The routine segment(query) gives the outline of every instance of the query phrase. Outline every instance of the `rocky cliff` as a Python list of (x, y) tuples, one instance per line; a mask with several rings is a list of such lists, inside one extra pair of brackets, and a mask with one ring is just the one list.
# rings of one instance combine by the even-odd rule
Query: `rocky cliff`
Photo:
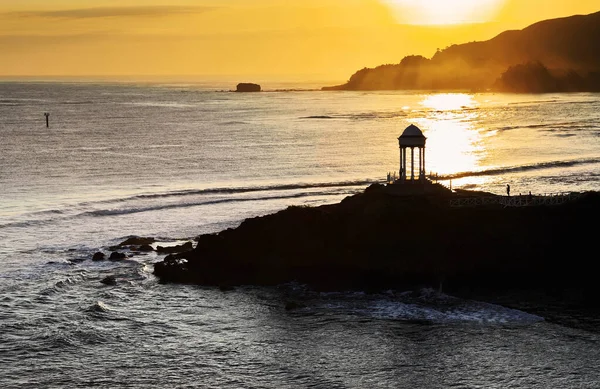
[(245, 220), (239, 227), (197, 237), (197, 246), (191, 251), (169, 256), (155, 265), (155, 273), (162, 281), (224, 286), (248, 284), (257, 285), (274, 285), (294, 281), (307, 284), (317, 289), (378, 289), (444, 285), (449, 289), (490, 288), (499, 289), (531, 287), (556, 288), (595, 286), (595, 251), (596, 227), (600, 214), (600, 194), (593, 192), (561, 205), (535, 205), (519, 207), (507, 207), (498, 202), (486, 205), (459, 207), (450, 206), (453, 200), (488, 195), (468, 192), (453, 193), (441, 188), (430, 193), (404, 195), (391, 186), (373, 185), (360, 194), (346, 198), (338, 204), (316, 207), (290, 207), (274, 214)]

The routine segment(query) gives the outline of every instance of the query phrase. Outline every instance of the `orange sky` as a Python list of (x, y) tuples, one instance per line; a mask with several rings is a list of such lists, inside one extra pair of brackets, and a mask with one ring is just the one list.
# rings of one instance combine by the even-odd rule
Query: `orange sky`
[(398, 63), (405, 55), (418, 54), (431, 57), (437, 48), (443, 48), (451, 44), (488, 39), (507, 29), (521, 28), (543, 19), (600, 11), (599, 0), (300, 0), (85, 0), (0, 0), (0, 76), (76, 76), (99, 75), (178, 76), (181, 80), (191, 75), (230, 78), (242, 76), (278, 80), (298, 79), (344, 81), (358, 69), (386, 63)]

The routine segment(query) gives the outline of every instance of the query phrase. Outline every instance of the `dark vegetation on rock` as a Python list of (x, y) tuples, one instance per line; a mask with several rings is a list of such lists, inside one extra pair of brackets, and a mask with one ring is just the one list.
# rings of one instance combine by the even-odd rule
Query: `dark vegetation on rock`
[(205, 285), (274, 285), (294, 281), (306, 284), (318, 290), (382, 290), (394, 288), (438, 287), (442, 282), (445, 290), (473, 290), (477, 289), (504, 290), (512, 288), (542, 288), (558, 291), (573, 287), (589, 289), (591, 295), (598, 295), (596, 288), (595, 255), (590, 255), (596, 236), (595, 224), (600, 216), (600, 194), (596, 192), (585, 193), (577, 200), (556, 206), (503, 207), (499, 205), (459, 208), (449, 207), (449, 199), (469, 195), (468, 191), (430, 195), (397, 196), (386, 187), (375, 184), (360, 194), (346, 198), (338, 204), (315, 207), (290, 207), (274, 214), (247, 219), (237, 228), (199, 236), (196, 249), (183, 253), (170, 255), (154, 266), (154, 273), (164, 282), (191, 283)]
[(420, 56), (407, 56), (399, 64), (390, 64), (359, 70), (343, 85), (322, 88), (326, 90), (461, 90), (541, 93), (548, 92), (600, 91), (600, 12), (588, 15), (581, 15), (542, 21), (518, 31), (506, 31), (487, 41), (453, 45), (437, 52), (431, 59)]
[(260, 92), (262, 87), (258, 84), (250, 83), (239, 83), (236, 88), (236, 92)]

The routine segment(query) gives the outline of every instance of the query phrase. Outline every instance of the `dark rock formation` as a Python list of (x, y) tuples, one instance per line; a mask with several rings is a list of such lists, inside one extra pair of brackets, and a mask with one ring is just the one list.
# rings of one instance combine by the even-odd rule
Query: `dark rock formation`
[(137, 251), (144, 252), (150, 252), (154, 251), (154, 248), (151, 246), (147, 244), (143, 245), (142, 245), (137, 248)]
[(105, 254), (101, 252), (97, 252), (93, 255), (92, 260), (95, 261), (101, 261), (105, 259)]
[(260, 92), (262, 87), (258, 84), (250, 83), (239, 83), (236, 88), (236, 92)]
[(600, 194), (596, 192), (585, 193), (576, 200), (560, 205), (548, 206), (504, 207), (500, 204), (471, 207), (450, 207), (450, 200), (470, 196), (467, 190), (458, 194), (440, 190), (428, 190), (419, 195), (403, 195), (398, 186), (373, 185), (361, 194), (346, 198), (339, 204), (316, 207), (290, 207), (274, 214), (245, 220), (238, 228), (200, 236), (195, 250), (169, 256), (155, 265), (154, 272), (164, 282), (196, 283), (206, 285), (275, 285), (292, 281), (300, 282), (321, 290), (407, 288), (426, 286), (438, 287), (442, 282), (445, 291), (454, 289), (487, 288), (497, 289), (538, 287), (559, 288), (577, 286), (595, 290), (595, 256), (588, 254), (597, 236), (593, 227), (600, 216)]
[(175, 253), (179, 253), (189, 251), (193, 249), (193, 245), (192, 242), (187, 242), (181, 245), (162, 247), (164, 246), (157, 246), (156, 252), (163, 254), (166, 253), (170, 254)]
[(126, 254), (114, 251), (115, 252), (112, 252), (109, 258), (109, 260), (114, 261), (122, 260), (126, 258), (127, 257)]

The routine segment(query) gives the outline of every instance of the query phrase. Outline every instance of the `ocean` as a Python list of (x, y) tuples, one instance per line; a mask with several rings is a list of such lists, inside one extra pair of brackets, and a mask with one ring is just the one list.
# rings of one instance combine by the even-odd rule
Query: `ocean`
[[(273, 288), (242, 287), (231, 290), (159, 283), (152, 273), (153, 264), (163, 258), (155, 252), (136, 255), (121, 261), (91, 262), (92, 255), (133, 236), (154, 237), (157, 245), (169, 246), (191, 241), (198, 235), (238, 226), (245, 218), (272, 213), (292, 205), (316, 206), (335, 202), (383, 181), (399, 167), (398, 137), (410, 123), (419, 126), (427, 138), (426, 173), (448, 187), (504, 194), (509, 183), (512, 195), (600, 191), (600, 95), (583, 93), (528, 95), (409, 92), (325, 92), (300, 87), (249, 94), (230, 92), (228, 85), (64, 82), (1, 82), (0, 91), (0, 387), (5, 388), (180, 388), (600, 388), (600, 333), (597, 314), (567, 310), (546, 316), (543, 311), (462, 298), (432, 290), (320, 293), (294, 283)], [(301, 309), (285, 310), (286, 301), (301, 301)], [(115, 276), (116, 286), (99, 282), (107, 276)]]

